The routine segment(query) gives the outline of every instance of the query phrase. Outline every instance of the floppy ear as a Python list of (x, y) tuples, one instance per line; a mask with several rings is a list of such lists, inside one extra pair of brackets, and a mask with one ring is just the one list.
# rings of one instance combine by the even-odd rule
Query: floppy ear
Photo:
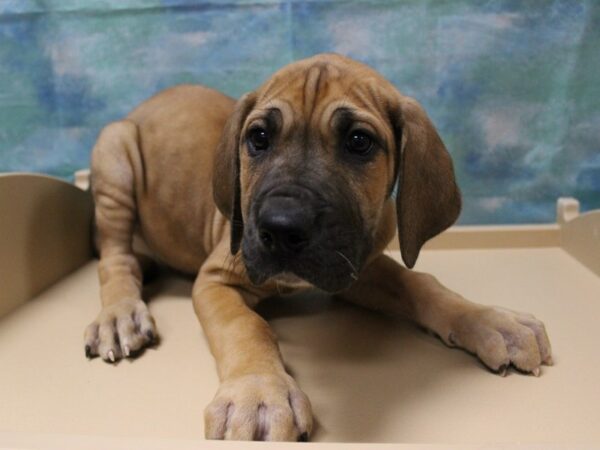
[(241, 206), (239, 145), (240, 147), (241, 132), (245, 119), (255, 104), (256, 98), (255, 93), (247, 93), (236, 104), (234, 111), (225, 124), (220, 141), (216, 149), (213, 170), (213, 195), (215, 203), (222, 214), (231, 221), (231, 237), (230, 248), (232, 254), (236, 254), (240, 246), (244, 228)]
[(400, 96), (399, 117), (397, 142), (399, 171), (399, 180), (396, 207), (398, 231), (402, 258), (407, 267), (412, 268), (417, 260), (421, 248), (427, 240), (440, 233), (454, 223), (460, 213), (461, 205), (460, 191), (456, 184), (452, 161), (450, 156), (431, 121), (419, 103), (410, 97)]

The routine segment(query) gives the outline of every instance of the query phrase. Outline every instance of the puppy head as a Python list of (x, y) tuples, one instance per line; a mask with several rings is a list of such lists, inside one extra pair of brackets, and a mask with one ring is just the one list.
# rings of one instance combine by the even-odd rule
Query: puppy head
[[(368, 66), (338, 55), (327, 54), (296, 62), (283, 68), (256, 91), (241, 97), (225, 128), (216, 154), (213, 187), (216, 205), (231, 220), (231, 250), (234, 255), (240, 249), (251, 282), (259, 284), (272, 277), (293, 275), (331, 293), (346, 288), (356, 279), (369, 258), (381, 251), (392, 237), (397, 223), (402, 257), (407, 267), (413, 267), (423, 244), (452, 224), (459, 214), (461, 202), (450, 157), (433, 125), (420, 105), (413, 99), (402, 95), (388, 82)], [(398, 190), (395, 203), (391, 196), (397, 184)]]

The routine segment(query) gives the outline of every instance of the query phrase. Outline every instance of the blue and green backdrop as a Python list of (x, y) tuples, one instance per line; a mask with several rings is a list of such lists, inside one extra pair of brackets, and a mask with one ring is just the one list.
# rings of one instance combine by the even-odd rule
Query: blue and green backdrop
[(0, 0), (0, 171), (37, 171), (68, 178), (74, 170), (88, 166), (90, 148), (103, 125), (124, 115), (139, 102), (159, 90), (178, 83), (203, 83), (235, 97), (258, 86), (273, 71), (291, 61), (325, 51), (336, 51), (374, 66), (407, 94), (415, 97), (426, 107), (454, 158), (465, 201), (461, 223), (517, 223), (554, 221), (554, 199), (567, 194), (581, 199), (584, 209), (600, 208), (600, 2), (593, 0), (481, 0), (211, 0)]

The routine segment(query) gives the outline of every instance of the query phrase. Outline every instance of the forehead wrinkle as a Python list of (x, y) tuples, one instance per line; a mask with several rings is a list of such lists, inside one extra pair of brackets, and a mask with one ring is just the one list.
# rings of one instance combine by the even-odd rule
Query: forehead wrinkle
[(288, 71), (277, 74), (262, 87), (259, 92), (258, 103), (268, 102), (273, 99), (288, 96), (292, 92), (302, 90), (305, 82), (306, 74), (306, 70), (300, 71)]
[(264, 119), (269, 112), (275, 110), (280, 111), (282, 118), (282, 128), (281, 132), (283, 133), (287, 132), (294, 120), (295, 113), (293, 108), (288, 101), (280, 98), (270, 99), (265, 101), (265, 105), (253, 110), (248, 117), (247, 122), (249, 123), (254, 120), (259, 119)]
[[(329, 129), (331, 129), (331, 120), (336, 109), (346, 108), (353, 106), (349, 102), (347, 94), (350, 88), (348, 85), (341, 91), (340, 100), (331, 100), (325, 96), (321, 97), (319, 104), (315, 106), (315, 110), (311, 118), (311, 122), (316, 122), (315, 129), (319, 130), (322, 136), (327, 136)], [(339, 76), (339, 71), (335, 73)]]
[(381, 102), (379, 102), (377, 97), (369, 85), (366, 89), (362, 89), (357, 86), (352, 86), (350, 92), (356, 101), (365, 109), (376, 111), (378, 110), (377, 105)]
[(342, 110), (346, 110), (351, 114), (355, 121), (361, 121), (366, 123), (373, 127), (384, 141), (387, 146), (389, 146), (390, 135), (387, 127), (381, 125), (385, 121), (382, 121), (380, 114), (375, 114), (371, 111), (360, 107), (353, 103), (350, 99), (345, 98), (335, 102), (331, 102), (326, 108), (323, 113), (321, 124), (325, 127), (321, 129), (321, 133), (327, 133), (333, 126), (332, 122), (337, 112)]
[(287, 100), (281, 99), (272, 99), (274, 100), (269, 100), (268, 105), (279, 110), (282, 116), (282, 126), (281, 133), (282, 135), (287, 134), (289, 130), (294, 122), (295, 114), (293, 106)]
[(367, 83), (366, 86), (366, 92), (353, 85), (351, 92), (355, 100), (362, 104), (364, 110), (367, 110), (373, 114), (377, 119), (383, 123), (388, 123), (387, 115), (384, 113), (385, 103), (380, 97), (378, 91), (374, 89), (371, 83)]
[(288, 83), (280, 83), (281, 76), (278, 76), (271, 79), (269, 83), (262, 90), (261, 94), (258, 100), (260, 103), (266, 99), (273, 98), (278, 96), (288, 87)]
[(310, 122), (310, 118), (313, 114), (318, 101), (319, 94), (325, 94), (319, 91), (321, 90), (325, 90), (325, 79), (327, 70), (327, 66), (323, 64), (316, 64), (309, 69), (306, 75), (303, 88), (303, 109), (304, 115)]

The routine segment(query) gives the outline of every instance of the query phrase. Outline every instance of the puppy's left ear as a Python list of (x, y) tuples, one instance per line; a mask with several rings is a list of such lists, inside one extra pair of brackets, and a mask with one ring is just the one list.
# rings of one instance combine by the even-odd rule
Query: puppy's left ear
[(220, 141), (216, 149), (213, 167), (213, 196), (216, 204), (221, 213), (231, 221), (231, 236), (230, 247), (231, 253), (235, 255), (239, 250), (244, 228), (241, 206), (240, 171), (240, 163), (239, 152), (242, 128), (246, 118), (256, 103), (256, 95), (252, 93), (247, 93), (236, 104), (234, 111), (225, 124)]
[(399, 180), (396, 207), (398, 231), (402, 258), (407, 267), (412, 268), (417, 260), (421, 248), (427, 240), (442, 232), (456, 221), (461, 209), (461, 196), (456, 182), (451, 158), (434, 126), (422, 107), (416, 100), (401, 95), (395, 110), (396, 140)]

